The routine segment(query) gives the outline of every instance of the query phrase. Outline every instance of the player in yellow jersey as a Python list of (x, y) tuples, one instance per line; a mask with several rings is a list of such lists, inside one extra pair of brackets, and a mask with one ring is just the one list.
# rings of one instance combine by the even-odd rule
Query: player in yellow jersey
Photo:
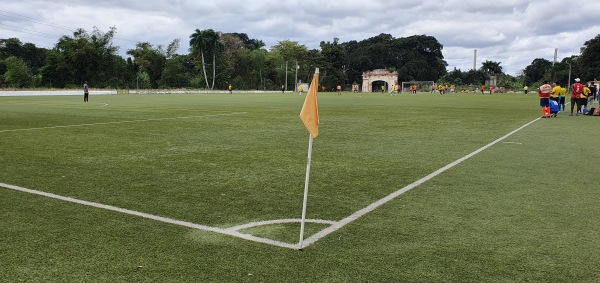
[(555, 82), (552, 86), (553, 87), (551, 92), (550, 95), (550, 100), (556, 101), (558, 104), (559, 100), (560, 92), (560, 87), (559, 82)]
[(581, 114), (585, 114), (585, 110), (583, 110), (587, 108), (588, 101), (587, 99), (591, 92), (590, 88), (586, 85), (584, 85), (583, 90), (583, 91), (580, 95), (579, 101), (580, 105), (580, 112)]
[(559, 83), (557, 83), (561, 88), (560, 87), (559, 100), (559, 109), (560, 107), (561, 111), (565, 111), (565, 106), (566, 94), (567, 90), (564, 86), (563, 88)]

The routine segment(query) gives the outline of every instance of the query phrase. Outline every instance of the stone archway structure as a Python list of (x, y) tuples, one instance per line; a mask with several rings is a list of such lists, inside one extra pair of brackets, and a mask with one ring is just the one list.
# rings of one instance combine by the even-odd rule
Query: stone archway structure
[(388, 84), (388, 92), (391, 85), (398, 86), (398, 74), (396, 71), (390, 72), (384, 69), (377, 69), (372, 71), (363, 72), (362, 77), (363, 77), (362, 88), (362, 92), (371, 92), (373, 91), (372, 87), (372, 83), (378, 81), (382, 81)]

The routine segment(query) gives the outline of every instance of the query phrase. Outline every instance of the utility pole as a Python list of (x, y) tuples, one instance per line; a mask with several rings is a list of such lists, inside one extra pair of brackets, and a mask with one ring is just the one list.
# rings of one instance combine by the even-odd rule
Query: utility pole
[(285, 70), (285, 91), (287, 91), (288, 83), (288, 62), (286, 59)]
[(297, 60), (296, 61), (296, 66), (295, 70), (296, 68), (295, 77), (295, 92), (298, 92), (298, 74), (299, 66)]

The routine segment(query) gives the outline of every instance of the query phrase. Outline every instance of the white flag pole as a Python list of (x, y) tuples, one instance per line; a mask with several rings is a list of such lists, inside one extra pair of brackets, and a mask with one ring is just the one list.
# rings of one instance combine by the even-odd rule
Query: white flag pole
[(311, 134), (309, 134), (309, 143), (308, 152), (307, 165), (305, 181), (304, 195), (302, 213), (301, 226), (300, 230), (299, 247), (300, 251), (303, 247), (303, 244), (304, 232), (306, 213), (307, 207), (308, 189), (310, 172), (311, 160), (312, 152), (313, 138)]

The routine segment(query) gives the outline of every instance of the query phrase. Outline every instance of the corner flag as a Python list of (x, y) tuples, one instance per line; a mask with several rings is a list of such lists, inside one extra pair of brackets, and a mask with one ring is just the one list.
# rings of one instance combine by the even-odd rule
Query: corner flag
[(317, 100), (317, 90), (319, 74), (319, 69), (317, 68), (314, 75), (313, 74), (313, 79), (310, 85), (308, 93), (305, 99), (305, 101), (300, 113), (300, 118), (311, 135), (315, 139), (318, 135), (318, 126), (319, 122)]

